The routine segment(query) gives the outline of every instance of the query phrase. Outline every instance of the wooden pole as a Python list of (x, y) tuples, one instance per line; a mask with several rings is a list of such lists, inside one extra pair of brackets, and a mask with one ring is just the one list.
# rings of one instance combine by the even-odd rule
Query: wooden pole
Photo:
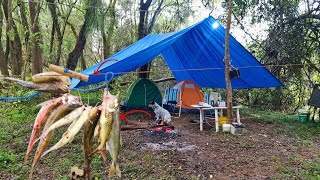
[(228, 0), (228, 6), (227, 23), (225, 35), (225, 55), (224, 59), (225, 65), (225, 79), (226, 83), (227, 101), (227, 115), (229, 123), (233, 122), (232, 105), (232, 90), (229, 73), (230, 71), (230, 61), (229, 42), (229, 36), (231, 23), (232, 5), (232, 0)]
[(62, 67), (51, 64), (49, 66), (49, 70), (53, 71), (66, 76), (78, 79), (82, 81), (88, 82), (89, 78), (89, 76), (88, 75), (84, 75), (68, 69), (62, 68)]

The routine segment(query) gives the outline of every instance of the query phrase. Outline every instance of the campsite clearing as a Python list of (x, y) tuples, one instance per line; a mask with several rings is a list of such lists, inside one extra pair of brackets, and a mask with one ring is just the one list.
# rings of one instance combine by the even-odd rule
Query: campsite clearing
[[(215, 128), (204, 124), (204, 131), (200, 132), (198, 124), (190, 124), (190, 119), (199, 117), (199, 114), (182, 114), (181, 118), (172, 120), (178, 134), (156, 133), (144, 130), (121, 131), (124, 141), (122, 150), (120, 167), (124, 179), (144, 179), (148, 178), (165, 179), (206, 179), (211, 177), (215, 179), (239, 178), (252, 179), (277, 178), (304, 178), (319, 177), (320, 149), (320, 140), (319, 136), (320, 126), (316, 124), (301, 124), (296, 121), (297, 116), (289, 116), (279, 113), (262, 111), (256, 112), (251, 109), (243, 109), (241, 121), (246, 125), (246, 132), (240, 136), (234, 136), (223, 132), (216, 133)], [(20, 102), (9, 104), (1, 104), (0, 127), (0, 173), (1, 179), (24, 179), (29, 172), (30, 164), (20, 171), (34, 117), (38, 109), (29, 103), (36, 104), (42, 100), (36, 99), (28, 102)], [(66, 179), (72, 166), (82, 167), (83, 160), (81, 143), (82, 137), (77, 135), (74, 142), (42, 159), (34, 175), (35, 179), (43, 179), (44, 177), (52, 179)], [(101, 179), (106, 176), (110, 163), (110, 157), (105, 164), (97, 154), (94, 159), (92, 176)], [(144, 122), (151, 122), (147, 115), (131, 115), (130, 120), (138, 119)], [(56, 132), (53, 139), (56, 142), (67, 127)], [(160, 151), (154, 148), (160, 147)]]

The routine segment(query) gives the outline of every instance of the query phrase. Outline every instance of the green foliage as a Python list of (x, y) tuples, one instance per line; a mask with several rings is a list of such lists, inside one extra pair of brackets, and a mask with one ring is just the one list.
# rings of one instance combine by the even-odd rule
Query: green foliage
[(300, 167), (295, 167), (279, 166), (277, 169), (277, 173), (278, 171), (281, 175), (280, 176), (287, 179), (287, 178), (292, 179), (310, 179), (315, 180), (320, 179), (320, 160), (318, 157), (317, 159), (309, 160), (299, 160)]
[(286, 114), (275, 111), (271, 111), (263, 110), (255, 108), (256, 109), (248, 108), (242, 108), (241, 110), (241, 114), (242, 114), (249, 119), (253, 121), (257, 121), (262, 123), (275, 124), (279, 124), (283, 127), (278, 130), (278, 133), (286, 135), (292, 137), (299, 137), (302, 141), (297, 143), (302, 144), (306, 146), (312, 146), (312, 140), (316, 137), (320, 135), (320, 123), (311, 123), (313, 122), (306, 123), (302, 123), (298, 122), (298, 116), (296, 115), (286, 115)]
[(16, 160), (16, 156), (15, 154), (11, 152), (6, 150), (0, 149), (0, 168), (4, 168), (8, 166), (8, 164), (13, 164)]
[[(256, 90), (252, 97), (254, 100), (252, 105), (277, 110), (283, 110), (287, 112), (291, 112), (296, 110), (300, 107), (306, 106), (310, 96), (313, 84), (318, 83), (318, 79), (320, 71), (316, 64), (319, 64), (319, 50), (318, 46), (320, 42), (319, 35), (319, 31), (315, 29), (318, 23), (318, 19), (313, 16), (319, 12), (319, 8), (315, 8), (316, 0), (306, 1), (288, 1), (290, 0), (280, 1), (275, 0), (266, 2), (250, 0), (251, 1), (236, 0), (234, 6), (234, 12), (241, 22), (245, 22), (245, 18), (251, 19), (251, 25), (256, 27), (256, 24), (268, 24), (267, 33), (267, 38), (257, 36), (258, 41), (253, 42), (248, 48), (256, 53), (253, 54), (264, 64), (276, 66), (268, 67), (270, 71), (280, 79), (284, 83), (285, 87), (274, 90)], [(300, 65), (289, 65), (291, 64), (302, 64)], [(244, 29), (250, 29), (249, 26)], [(301, 65), (306, 63), (309, 65)]]

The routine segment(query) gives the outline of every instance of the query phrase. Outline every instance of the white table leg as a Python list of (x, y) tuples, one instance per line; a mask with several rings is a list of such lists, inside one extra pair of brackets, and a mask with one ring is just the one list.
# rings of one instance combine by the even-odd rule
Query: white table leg
[(219, 130), (218, 119), (218, 111), (219, 110), (215, 109), (215, 120), (216, 132), (220, 131)]
[(203, 131), (203, 111), (204, 110), (200, 109), (200, 131)]
[(240, 124), (240, 114), (239, 109), (238, 107), (236, 112), (237, 116), (237, 123)]

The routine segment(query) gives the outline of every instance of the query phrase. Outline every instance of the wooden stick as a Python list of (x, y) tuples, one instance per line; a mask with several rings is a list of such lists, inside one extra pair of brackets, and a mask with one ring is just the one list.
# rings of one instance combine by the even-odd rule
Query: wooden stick
[(139, 127), (125, 126), (126, 127), (122, 126), (121, 129), (121, 131), (132, 130), (145, 129), (151, 129), (148, 127)]
[(88, 82), (89, 78), (89, 76), (88, 75), (84, 75), (71, 70), (67, 69), (51, 64), (49, 66), (49, 70), (53, 71), (66, 76), (76, 78), (82, 81)]

